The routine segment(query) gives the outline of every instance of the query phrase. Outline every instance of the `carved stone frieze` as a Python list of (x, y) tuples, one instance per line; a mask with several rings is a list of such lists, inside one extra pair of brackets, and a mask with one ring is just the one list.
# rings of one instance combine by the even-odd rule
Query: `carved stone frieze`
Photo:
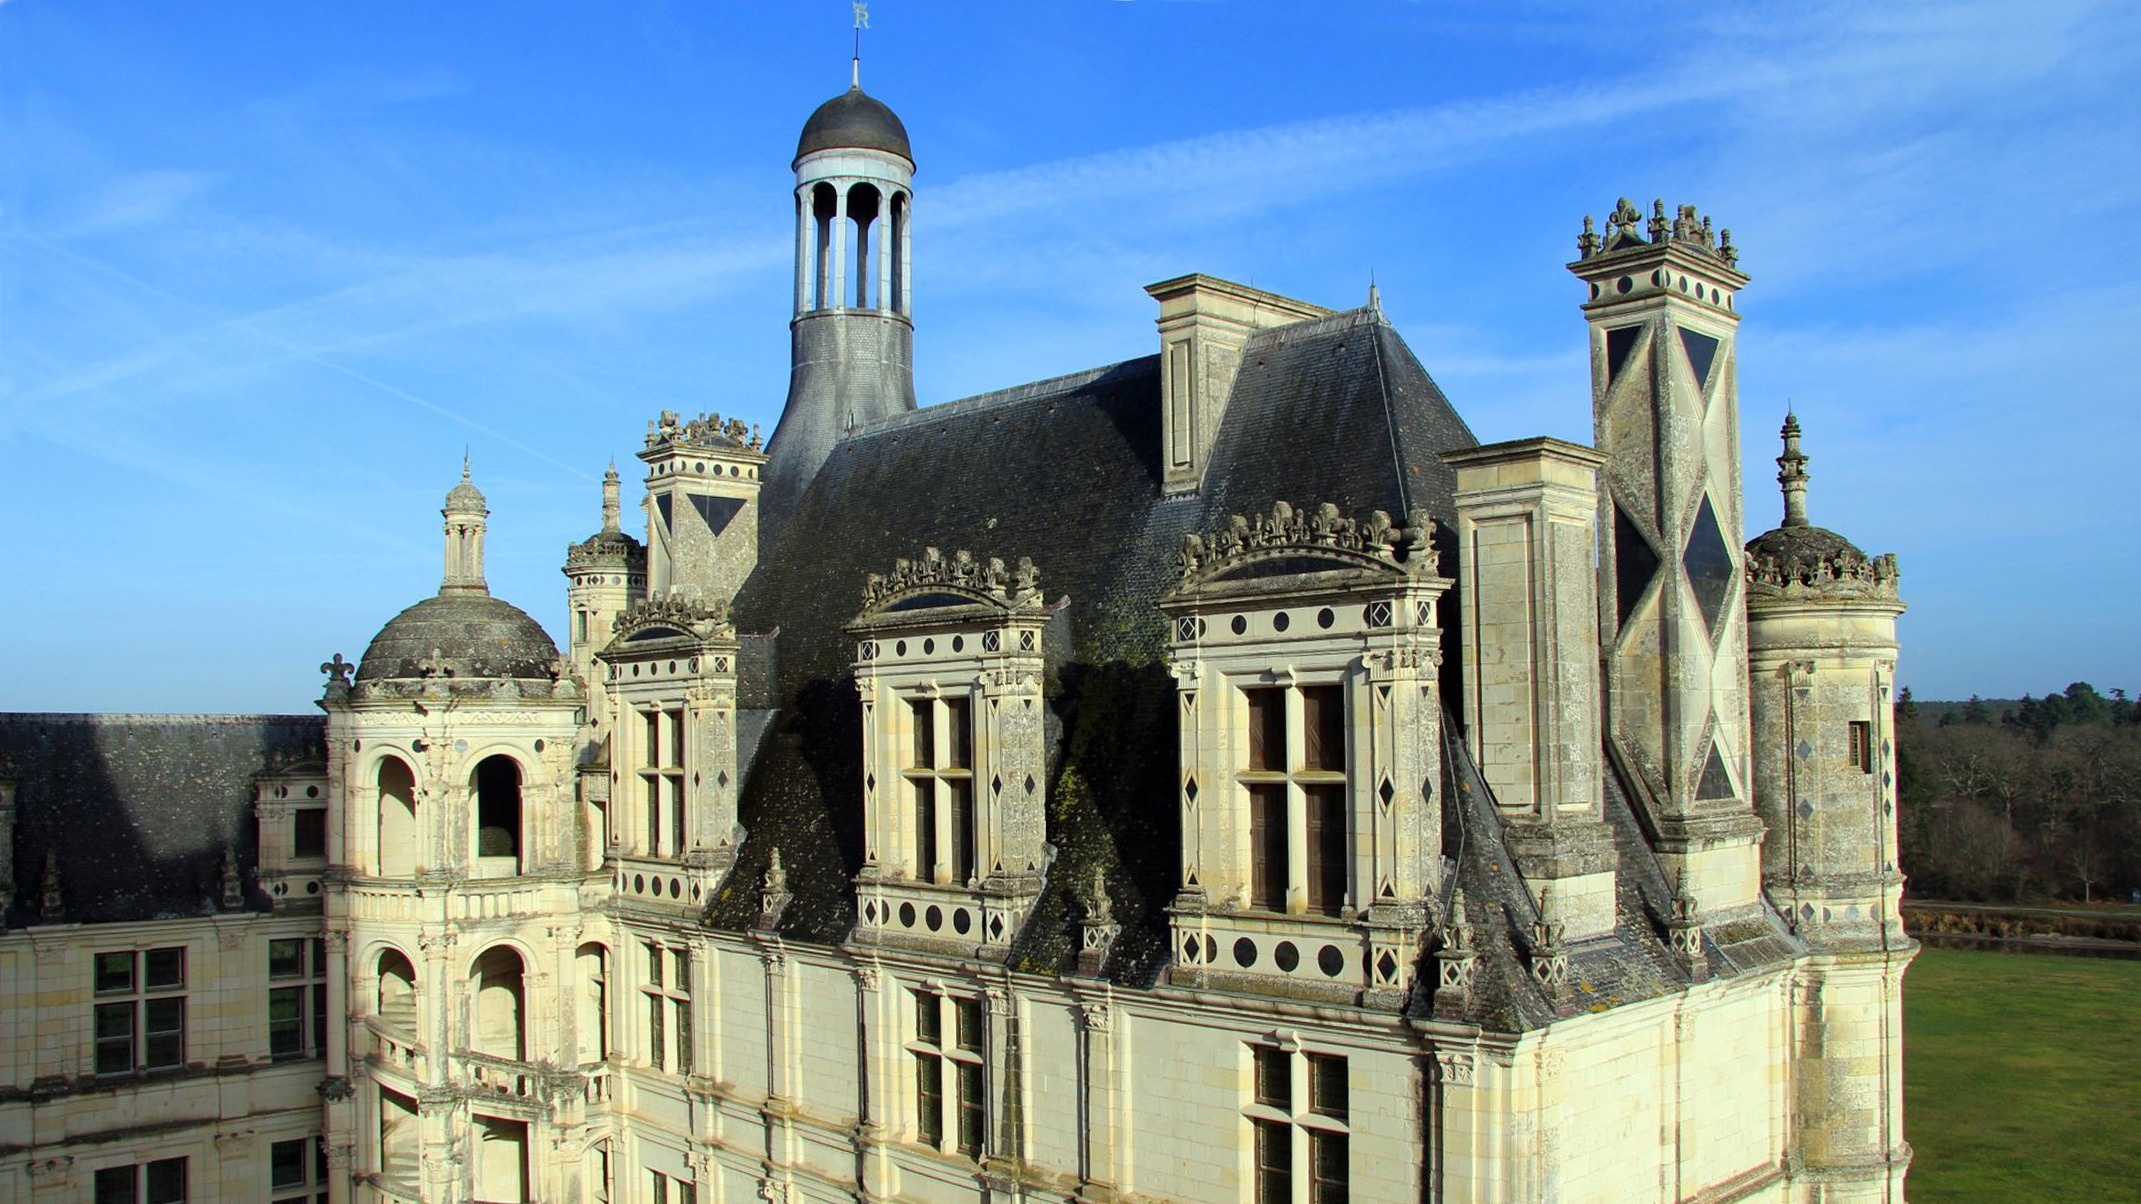
[(717, 412), (703, 414), (696, 419), (683, 420), (677, 411), (663, 410), (657, 419), (649, 422), (645, 442), (645, 449), (655, 450), (673, 447), (695, 448), (716, 451), (735, 451), (762, 452), (764, 447), (757, 424), (748, 424), (739, 418), (725, 418)]
[(1014, 568), (1008, 569), (1001, 558), (981, 559), (962, 549), (947, 557), (936, 547), (926, 547), (920, 559), (897, 558), (890, 574), (869, 574), (864, 587), (864, 612), (870, 613), (912, 594), (943, 590), (1004, 606), (1022, 608), (1040, 605), (1039, 572), (1030, 558), (1021, 557)]
[(1333, 503), (1323, 502), (1311, 511), (1297, 511), (1290, 502), (1275, 501), (1270, 513), (1253, 518), (1234, 514), (1223, 529), (1208, 536), (1186, 535), (1176, 560), (1182, 587), (1204, 580), (1254, 561), (1304, 555), (1343, 560), (1417, 576), (1432, 574), (1437, 568), (1437, 555), (1431, 545), (1435, 524), (1425, 511), (1416, 509), (1406, 516), (1407, 526), (1395, 526), (1386, 512), (1377, 509), (1360, 518), (1348, 517)]

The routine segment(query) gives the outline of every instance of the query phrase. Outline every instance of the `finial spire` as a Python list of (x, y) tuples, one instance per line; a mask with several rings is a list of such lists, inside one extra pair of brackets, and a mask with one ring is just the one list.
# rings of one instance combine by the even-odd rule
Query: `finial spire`
[(1787, 416), (1781, 429), (1784, 451), (1777, 459), (1780, 470), (1777, 478), (1782, 488), (1785, 507), (1783, 527), (1803, 527), (1809, 525), (1806, 512), (1805, 497), (1809, 476), (1805, 469), (1808, 459), (1802, 452), (1800, 446), (1801, 428), (1789, 402)]
[(1371, 269), (1371, 279), (1368, 297), (1368, 307), (1372, 315), (1380, 318), (1382, 311), (1379, 289)]
[(617, 534), (620, 530), (620, 479), (613, 459), (603, 478), (603, 501), (602, 505), (603, 523), (603, 534)]
[(860, 90), (860, 32), (870, 27), (866, 0), (854, 0), (853, 4), (855, 37), (851, 87)]

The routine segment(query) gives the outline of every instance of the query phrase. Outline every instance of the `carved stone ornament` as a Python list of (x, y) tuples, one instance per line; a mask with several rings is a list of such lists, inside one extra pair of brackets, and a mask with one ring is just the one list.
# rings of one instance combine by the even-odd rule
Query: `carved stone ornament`
[(1707, 957), (1703, 944), (1703, 930), (1697, 914), (1694, 898), (1683, 887), (1676, 891), (1672, 904), (1672, 909), (1666, 925), (1669, 945), (1691, 976), (1699, 981), (1708, 977)]
[(227, 845), (218, 866), (219, 904), (222, 909), (228, 911), (241, 909), (245, 903), (243, 882), (234, 853)]
[(683, 420), (677, 411), (663, 410), (658, 419), (649, 422), (644, 446), (650, 450), (672, 447), (698, 448), (708, 450), (742, 450), (757, 453), (764, 447), (757, 424), (747, 424), (739, 418), (724, 419), (718, 412), (706, 413), (695, 419)]
[(1475, 1082), (1475, 1056), (1469, 1053), (1454, 1051), (1436, 1051), (1435, 1058), (1439, 1079), (1443, 1084), (1469, 1086)]
[(64, 918), (64, 903), (55, 851), (47, 849), (40, 881), (40, 897), (39, 914), (41, 921), (48, 924), (61, 922)]
[(621, 641), (647, 629), (666, 628), (706, 639), (733, 639), (735, 635), (727, 602), (719, 600), (708, 602), (694, 598), (685, 593), (673, 591), (667, 595), (649, 598), (617, 616), (612, 625), (615, 638)]
[(1462, 1019), (1467, 1013), (1478, 970), (1479, 957), (1473, 928), (1469, 920), (1462, 886), (1454, 888), (1446, 919), (1439, 931), (1439, 945), (1434, 955), (1438, 969), (1437, 989), (1433, 1001), (1435, 1016), (1444, 1019)]
[(1580, 260), (1634, 246), (1676, 245), (1688, 248), (1735, 269), (1739, 251), (1732, 244), (1730, 230), (1713, 230), (1711, 218), (1700, 215), (1695, 205), (1679, 205), (1669, 219), (1663, 200), (1654, 201), (1652, 214), (1646, 224), (1642, 212), (1627, 197), (1620, 198), (1606, 222), (1607, 232), (1603, 238), (1597, 235), (1591, 218), (1586, 214), (1578, 245)]
[(357, 666), (346, 661), (341, 653), (336, 652), (331, 661), (321, 664), (320, 671), (328, 677), (323, 697), (330, 700), (341, 700), (349, 697), (351, 686), (351, 678)]
[(1537, 917), (1529, 927), (1531, 940), (1530, 963), (1534, 977), (1549, 994), (1558, 996), (1567, 990), (1570, 982), (1570, 969), (1564, 942), (1565, 925), (1552, 914), (1552, 888), (1542, 888)]
[(1761, 597), (1893, 600), (1898, 597), (1899, 571), (1893, 553), (1870, 557), (1850, 547), (1810, 551), (1786, 550), (1771, 554), (1751, 551), (1746, 558), (1751, 597)]
[(1297, 511), (1290, 502), (1275, 501), (1270, 514), (1252, 518), (1234, 514), (1223, 529), (1208, 536), (1185, 535), (1177, 560), (1181, 588), (1221, 575), (1255, 561), (1305, 557), (1397, 571), (1410, 576), (1430, 575), (1436, 570), (1438, 557), (1431, 545), (1435, 524), (1423, 509), (1408, 513), (1406, 527), (1394, 526), (1387, 512), (1375, 510), (1359, 518), (1345, 516), (1334, 503), (1323, 502), (1311, 511)]
[(781, 859), (779, 847), (772, 848), (769, 865), (763, 878), (757, 927), (761, 930), (770, 931), (777, 927), (782, 916), (794, 897), (788, 887), (787, 874)]
[(354, 1089), (349, 1079), (333, 1075), (322, 1081), (317, 1088), (323, 1099), (330, 1104), (346, 1101), (354, 1095)]
[(864, 613), (871, 613), (912, 594), (945, 592), (1008, 608), (1031, 608), (1040, 605), (1039, 572), (1030, 558), (1020, 557), (1015, 568), (1008, 570), (1000, 558), (979, 559), (962, 549), (947, 557), (936, 547), (925, 547), (921, 559), (898, 558), (889, 574), (868, 574), (864, 591)]

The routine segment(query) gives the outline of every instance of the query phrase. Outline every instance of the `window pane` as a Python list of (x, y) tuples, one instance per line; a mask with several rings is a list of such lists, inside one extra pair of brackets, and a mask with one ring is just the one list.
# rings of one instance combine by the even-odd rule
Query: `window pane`
[(1345, 793), (1343, 785), (1310, 786), (1305, 789), (1308, 887), (1308, 904), (1311, 910), (1330, 915), (1339, 915), (1344, 899), (1347, 879)]
[(688, 949), (678, 949), (671, 952), (671, 987), (678, 994), (688, 994), (690, 986), (690, 971), (691, 959)]
[(643, 734), (642, 765), (649, 767), (657, 767), (661, 764), (660, 755), (660, 716), (658, 712), (643, 712)]
[(1345, 733), (1342, 687), (1335, 685), (1303, 687), (1301, 692), (1303, 705), (1304, 768), (1311, 770), (1344, 771)]
[(187, 1160), (183, 1157), (150, 1162), (146, 1168), (145, 1204), (183, 1204), (187, 1197), (186, 1186)]
[(1348, 1115), (1348, 1071), (1346, 1058), (1327, 1055), (1308, 1055), (1310, 1099), (1310, 1110), (1316, 1113), (1343, 1120)]
[(666, 1048), (663, 1009), (664, 1000), (660, 996), (649, 995), (647, 999), (649, 1010), (648, 1017), (649, 1039), (649, 1064), (659, 1069), (666, 1067)]
[(326, 835), (326, 813), (324, 809), (304, 809), (294, 813), (294, 855), (301, 858), (320, 857), (325, 855)]
[(917, 1053), (915, 1057), (917, 1092), (917, 1130), (922, 1141), (933, 1146), (942, 1146), (942, 1122), (941, 1062), (934, 1054)]
[(1281, 1122), (1259, 1120), (1254, 1122), (1256, 1145), (1256, 1197), (1258, 1204), (1291, 1204), (1291, 1126)]
[(1252, 770), (1272, 770), (1281, 771), (1285, 769), (1285, 732), (1284, 691), (1275, 687), (1244, 690), (1248, 709), (1249, 747), (1248, 768)]
[(1285, 785), (1273, 783), (1248, 786), (1250, 803), (1251, 883), (1251, 906), (1274, 911), (1284, 910), (1287, 880), (1288, 847)]
[(1255, 1062), (1255, 1097), (1257, 1103), (1284, 1111), (1291, 1111), (1291, 1070), (1289, 1056), (1282, 1050), (1271, 1048), (1258, 1048), (1253, 1051)]
[(183, 997), (149, 999), (143, 1003), (144, 1020), (143, 1065), (152, 1068), (179, 1066), (184, 1062), (184, 1029), (185, 1001)]
[(1310, 1204), (1348, 1204), (1348, 1140), (1346, 1134), (1313, 1130), (1310, 1133), (1312, 1173), (1310, 1188)]
[(964, 698), (944, 699), (947, 745), (946, 768), (971, 768), (973, 743), (970, 708), (970, 700)]
[(972, 780), (956, 779), (945, 782), (950, 797), (952, 838), (952, 856), (951, 877), (954, 882), (963, 883), (976, 877), (976, 818)]
[(916, 1030), (918, 1042), (933, 1045), (941, 1045), (941, 1021), (939, 1009), (939, 997), (929, 992), (914, 992), (916, 1011)]
[(269, 961), (269, 973), (271, 978), (284, 978), (300, 976), (305, 972), (304, 957), (305, 940), (295, 939), (276, 939), (270, 942)]
[(130, 952), (100, 953), (95, 956), (95, 991), (102, 992), (131, 990), (134, 984), (134, 954)]
[(668, 848), (673, 853), (680, 854), (686, 851), (689, 843), (687, 834), (688, 826), (684, 782), (681, 774), (667, 778), (667, 791), (671, 823), (671, 842)]
[(271, 990), (269, 1005), (270, 1055), (278, 1058), (297, 1056), (303, 1053), (303, 988), (290, 987)]
[(664, 967), (662, 950), (658, 946), (651, 944), (643, 945), (647, 957), (649, 981), (650, 985), (658, 988), (663, 986)]
[(677, 1204), (696, 1204), (696, 1184), (679, 1182), (676, 1186), (677, 1190)]
[(324, 1053), (326, 1048), (327, 988), (325, 984), (317, 984), (312, 988), (311, 1005), (311, 1049), (315, 1054)]
[(144, 955), (146, 989), (153, 990), (182, 988), (185, 984), (185, 951), (183, 947), (148, 950)]
[(672, 1000), (672, 1010), (675, 1024), (676, 1068), (678, 1073), (687, 1074), (691, 1072), (693, 1056), (692, 1026), (688, 1000)]
[(652, 1176), (652, 1198), (653, 1204), (668, 1204), (668, 1178), (659, 1172), (649, 1172)]
[(926, 778), (914, 782), (915, 802), (915, 827), (917, 842), (917, 856), (916, 877), (925, 880), (934, 880), (938, 860), (938, 846), (936, 829), (935, 780)]
[(980, 999), (960, 999), (955, 1001), (958, 1046), (962, 1049), (979, 1053), (984, 1047), (983, 1009)]
[(668, 738), (666, 750), (668, 766), (682, 768), (685, 763), (685, 737), (684, 714), (681, 710), (667, 712), (668, 728)]
[(94, 1194), (95, 1204), (136, 1204), (136, 1192), (137, 1168), (130, 1166), (100, 1169), (96, 1172)]
[(963, 1063), (958, 1065), (959, 1099), (959, 1149), (963, 1154), (979, 1157), (983, 1146), (985, 1122), (985, 1096), (982, 1066), (975, 1064)]
[(913, 741), (910, 753), (910, 766), (920, 768), (932, 768), (935, 764), (934, 710), (932, 701), (924, 699), (909, 703), (912, 723)]
[(95, 1009), (95, 1072), (99, 1074), (123, 1073), (134, 1069), (133, 1036), (134, 1031), (135, 1005), (130, 1002), (98, 1005)]
[(307, 1139), (274, 1142), (271, 1147), (271, 1187), (278, 1189), (304, 1186), (307, 1182), (307, 1162), (306, 1153)]

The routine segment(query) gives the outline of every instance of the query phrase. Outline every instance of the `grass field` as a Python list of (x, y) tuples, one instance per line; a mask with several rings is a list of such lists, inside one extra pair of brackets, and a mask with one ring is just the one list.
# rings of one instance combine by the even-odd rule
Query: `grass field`
[(1915, 960), (1904, 985), (1906, 1134), (1916, 1151), (1906, 1190), (1914, 1204), (1966, 1201), (2141, 1201), (2141, 962), (1928, 949)]

